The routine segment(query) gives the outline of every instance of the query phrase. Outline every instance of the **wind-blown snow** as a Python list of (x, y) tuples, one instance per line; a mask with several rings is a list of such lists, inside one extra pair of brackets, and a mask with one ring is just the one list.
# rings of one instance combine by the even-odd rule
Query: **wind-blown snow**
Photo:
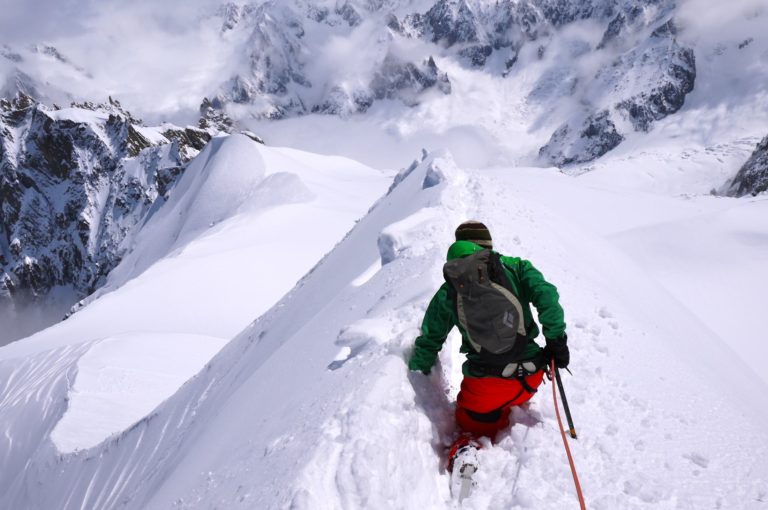
[(198, 372), (224, 344), (223, 339), (185, 334), (160, 334), (154, 333), (133, 334), (96, 341), (77, 362), (77, 376), (70, 390), (67, 411), (51, 433), (51, 439), (59, 452), (66, 453), (95, 446), (111, 435), (127, 429), (136, 422), (137, 418), (148, 414), (169, 395), (173, 394), (192, 374)]

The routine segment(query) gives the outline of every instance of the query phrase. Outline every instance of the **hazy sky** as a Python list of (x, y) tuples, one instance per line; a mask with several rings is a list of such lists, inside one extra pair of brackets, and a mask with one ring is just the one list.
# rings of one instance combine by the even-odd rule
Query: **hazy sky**
[[(248, 50), (221, 36), (221, 23), (210, 19), (224, 0), (0, 0), (0, 44), (8, 44), (21, 53), (32, 44), (51, 44), (75, 66), (86, 72), (78, 73), (45, 59), (29, 56), (19, 67), (40, 83), (98, 102), (112, 95), (146, 119), (152, 116), (160, 120), (179, 111), (193, 119), (202, 98), (215, 92), (248, 57)], [(699, 41), (736, 41), (744, 38), (742, 22), (726, 24), (730, 20), (755, 19), (765, 24), (768, 0), (734, 0), (719, 3), (712, 0), (681, 0), (676, 18), (685, 29), (681, 37), (690, 41), (700, 54), (705, 51)], [(348, 39), (330, 39), (310, 67), (319, 71), (331, 68), (351, 79), (373, 61), (367, 57), (368, 46), (375, 42), (364, 28)], [(0, 58), (0, 87), (4, 72), (14, 72), (15, 63)], [(424, 7), (436, 0), (424, 0), (410, 4)], [(319, 4), (332, 0), (317, 0)]]
[(0, 41), (7, 43), (20, 44), (36, 43), (43, 39), (72, 35), (83, 31), (83, 22), (93, 15), (95, 0), (0, 0)]
[(202, 21), (213, 15), (221, 1), (211, 0), (136, 0), (129, 2), (117, 0), (0, 0), (0, 44), (7, 44), (23, 54), (26, 48), (33, 44), (54, 45), (63, 56), (90, 75), (87, 79), (49, 61), (26, 58), (21, 65), (22, 71), (52, 86), (98, 102), (112, 95), (141, 116), (156, 115), (159, 120), (183, 110), (195, 117), (201, 98), (215, 90), (215, 86), (226, 79), (231, 58), (219, 33), (219, 24)]

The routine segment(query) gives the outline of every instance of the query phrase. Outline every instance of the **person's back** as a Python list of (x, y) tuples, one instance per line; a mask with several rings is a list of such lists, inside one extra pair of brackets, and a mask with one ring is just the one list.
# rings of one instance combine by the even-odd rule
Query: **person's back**
[[(445, 271), (446, 279), (430, 302), (408, 364), (410, 370), (429, 374), (450, 330), (457, 325), (462, 335), (461, 352), (466, 354), (467, 359), (462, 368), (464, 377), (457, 400), (456, 415), (459, 436), (449, 454), (449, 470), (457, 450), (481, 436), (486, 436), (493, 440), (499, 431), (509, 426), (510, 407), (528, 402), (541, 383), (549, 360), (553, 359), (558, 367), (565, 368), (569, 362), (566, 328), (557, 290), (529, 261), (494, 253), (490, 233), (483, 223), (468, 220), (456, 229), (456, 241), (449, 247)], [(534, 341), (540, 332), (531, 312), (530, 304), (536, 308), (547, 346), (543, 349)]]

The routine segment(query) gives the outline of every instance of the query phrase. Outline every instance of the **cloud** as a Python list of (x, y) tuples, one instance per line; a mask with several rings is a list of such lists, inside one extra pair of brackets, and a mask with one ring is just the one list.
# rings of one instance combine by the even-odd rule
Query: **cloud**
[(753, 20), (759, 19), (764, 27), (768, 21), (768, 4), (763, 0), (733, 0), (726, 2), (713, 2), (709, 0), (684, 0), (680, 4), (676, 14), (677, 19), (682, 22), (685, 27), (693, 30), (708, 38), (716, 38), (720, 33), (723, 26), (727, 25), (742, 29), (744, 23)]
[(94, 0), (0, 0), (0, 43), (20, 46), (77, 34), (83, 30), (83, 25), (93, 13)]
[(220, 24), (212, 17), (221, 3), (213, 0), (135, 0), (131, 2), (116, 0), (0, 0), (0, 43), (19, 49), (41, 43), (54, 46), (76, 66), (85, 70), (93, 79), (74, 82), (43, 59), (24, 61), (23, 70), (41, 83), (65, 85), (76, 98), (99, 102), (111, 95), (147, 121), (184, 119), (194, 122), (201, 99), (210, 93), (231, 71), (232, 52), (220, 35)]

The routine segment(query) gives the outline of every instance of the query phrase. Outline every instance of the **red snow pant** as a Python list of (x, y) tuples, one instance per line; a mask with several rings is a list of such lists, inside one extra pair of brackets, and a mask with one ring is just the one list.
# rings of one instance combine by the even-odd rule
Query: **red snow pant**
[[(493, 439), (500, 430), (509, 426), (510, 407), (526, 403), (534, 394), (526, 390), (519, 380), (496, 377), (465, 377), (462, 382), (460, 391), (457, 398), (457, 405), (455, 414), (457, 423), (461, 431), (465, 432), (477, 437), (486, 436)], [(539, 388), (545, 372), (541, 370), (524, 378), (527, 384), (533, 389)]]

